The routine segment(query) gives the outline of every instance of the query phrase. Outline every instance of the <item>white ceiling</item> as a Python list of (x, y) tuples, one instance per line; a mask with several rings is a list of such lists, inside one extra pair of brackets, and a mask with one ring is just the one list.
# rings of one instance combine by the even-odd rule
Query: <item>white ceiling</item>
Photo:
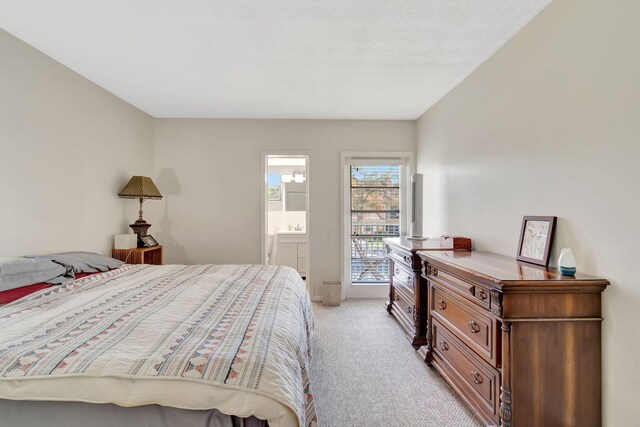
[(501, 46), (552, 0), (159, 0), (0, 0), (0, 27), (11, 33), (106, 89), (155, 117), (285, 118), (340, 119), (416, 119)]

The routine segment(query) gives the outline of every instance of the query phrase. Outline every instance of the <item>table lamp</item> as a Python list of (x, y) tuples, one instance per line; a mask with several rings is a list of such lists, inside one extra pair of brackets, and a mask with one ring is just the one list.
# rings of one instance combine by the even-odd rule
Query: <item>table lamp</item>
[(147, 235), (147, 231), (151, 225), (143, 219), (143, 203), (144, 199), (154, 199), (158, 200), (162, 199), (162, 195), (154, 183), (151, 178), (143, 176), (133, 176), (120, 192), (118, 195), (120, 198), (139, 199), (140, 206), (139, 213), (139, 217), (134, 224), (130, 224), (130, 226), (138, 237), (139, 242), (140, 238)]

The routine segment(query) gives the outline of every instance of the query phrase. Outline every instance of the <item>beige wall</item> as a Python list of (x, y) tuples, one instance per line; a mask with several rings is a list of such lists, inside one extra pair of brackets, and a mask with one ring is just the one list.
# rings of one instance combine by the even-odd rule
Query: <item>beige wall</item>
[(128, 220), (135, 220), (135, 202), (118, 199), (116, 194), (132, 174), (152, 173), (152, 118), (0, 29), (0, 198), (0, 256), (14, 256), (55, 251), (84, 249), (108, 253), (112, 245), (112, 234), (126, 232)]
[(341, 260), (340, 230), (341, 226), (340, 194), (341, 176), (340, 151), (415, 151), (415, 121), (243, 120), (187, 119), (160, 119), (155, 121), (155, 165), (158, 185), (166, 196), (164, 201), (158, 203), (158, 213), (149, 221), (158, 223), (160, 227), (151, 229), (165, 245), (167, 262), (184, 263), (261, 263), (261, 152), (265, 150), (302, 150), (310, 153), (310, 223), (308, 227), (310, 242), (311, 277), (315, 289), (323, 281), (340, 280)]
[(611, 279), (612, 285), (604, 294), (604, 414), (606, 426), (640, 425), (640, 372), (637, 368), (640, 351), (640, 289), (637, 266), (639, 226), (640, 144), (640, 2), (629, 0), (606, 2), (598, 0), (556, 0), (483, 65), (418, 120), (418, 170), (425, 174), (425, 229), (430, 236), (445, 233), (467, 235), (473, 238), (476, 248), (515, 255), (522, 215), (555, 215), (559, 217), (553, 260), (557, 259), (559, 247), (573, 247), (580, 270)]

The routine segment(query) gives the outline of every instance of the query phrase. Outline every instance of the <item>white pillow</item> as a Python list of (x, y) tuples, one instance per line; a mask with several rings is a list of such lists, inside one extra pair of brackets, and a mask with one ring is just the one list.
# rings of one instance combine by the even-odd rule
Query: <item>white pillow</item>
[(65, 273), (66, 268), (49, 260), (41, 259), (15, 258), (4, 258), (0, 257), (0, 292), (46, 281), (61, 275)]

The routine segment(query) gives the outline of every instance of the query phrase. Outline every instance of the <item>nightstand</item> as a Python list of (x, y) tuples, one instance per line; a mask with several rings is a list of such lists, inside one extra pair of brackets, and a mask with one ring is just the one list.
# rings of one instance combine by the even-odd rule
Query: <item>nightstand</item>
[(162, 265), (162, 245), (158, 245), (158, 246), (142, 248), (126, 249), (113, 249), (111, 256), (116, 259), (124, 261), (128, 264), (147, 264)]

